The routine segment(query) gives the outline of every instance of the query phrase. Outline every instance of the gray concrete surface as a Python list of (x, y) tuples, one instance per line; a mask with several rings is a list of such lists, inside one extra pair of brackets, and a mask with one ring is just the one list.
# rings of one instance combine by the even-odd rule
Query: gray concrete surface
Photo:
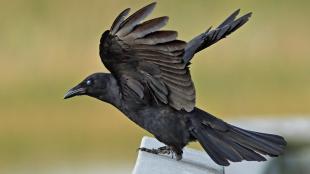
[[(134, 166), (133, 174), (224, 174), (224, 168), (214, 163), (206, 153), (204, 152), (188, 148), (184, 148), (183, 160), (177, 161), (170, 156), (172, 155), (158, 155), (152, 154), (145, 152), (139, 152), (135, 167)], [(152, 148), (157, 148), (165, 145), (153, 138), (147, 137), (142, 138), (141, 147)]]

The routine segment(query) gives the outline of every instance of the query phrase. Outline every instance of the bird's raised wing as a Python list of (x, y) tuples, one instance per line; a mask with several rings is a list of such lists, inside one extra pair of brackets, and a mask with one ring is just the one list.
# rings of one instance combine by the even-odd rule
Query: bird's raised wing
[(168, 17), (161, 17), (149, 20), (141, 23), (141, 21), (151, 13), (156, 4), (152, 3), (136, 12), (126, 19), (130, 9), (124, 10), (115, 20), (110, 30), (104, 32), (100, 41), (100, 56), (103, 63), (111, 72), (116, 78), (123, 89), (128, 89), (123, 91), (125, 96), (127, 91), (133, 92), (142, 99), (146, 96), (151, 96), (152, 99), (158, 103), (168, 104), (175, 109), (179, 110), (183, 109), (187, 111), (192, 111), (195, 106), (195, 89), (187, 65), (182, 58), (186, 46), (186, 42), (177, 40), (177, 31), (165, 31), (160, 29), (166, 25)]

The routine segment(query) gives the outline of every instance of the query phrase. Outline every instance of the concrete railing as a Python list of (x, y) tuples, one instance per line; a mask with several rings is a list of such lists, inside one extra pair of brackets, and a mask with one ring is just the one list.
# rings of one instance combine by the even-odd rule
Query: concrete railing
[[(224, 168), (216, 164), (212, 160), (205, 152), (192, 149), (188, 148), (184, 148), (183, 159), (179, 161), (173, 160), (171, 155), (157, 155), (145, 152), (139, 151), (138, 157), (132, 174), (224, 174)], [(155, 148), (159, 148), (165, 145), (153, 138), (147, 137), (142, 138), (141, 147), (145, 147), (150, 149)]]

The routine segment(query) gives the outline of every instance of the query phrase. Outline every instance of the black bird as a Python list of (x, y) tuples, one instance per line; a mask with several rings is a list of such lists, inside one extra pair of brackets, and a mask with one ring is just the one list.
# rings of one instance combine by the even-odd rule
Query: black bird
[(178, 161), (182, 158), (182, 148), (192, 141), (198, 141), (213, 160), (220, 165), (227, 166), (232, 162), (239, 162), (243, 160), (252, 161), (266, 161), (265, 155), (276, 157), (283, 153), (287, 142), (281, 136), (245, 130), (232, 125), (200, 109), (195, 106), (195, 90), (189, 70), (190, 61), (196, 53), (210, 46), (241, 27), (249, 20), (251, 12), (237, 19), (239, 9), (230, 15), (224, 22), (214, 29), (209, 29), (187, 43), (177, 39), (177, 31), (160, 30), (169, 21), (167, 16), (157, 18), (142, 22), (153, 10), (157, 3), (151, 3), (133, 14), (126, 19), (130, 9), (126, 9), (117, 16), (110, 30), (105, 31), (102, 35), (99, 48), (101, 60), (105, 66), (111, 73), (94, 73), (66, 93), (65, 99), (80, 95), (87, 95), (111, 104), (120, 110), (131, 120), (155, 136), (160, 141), (167, 145), (158, 149), (151, 149), (141, 148), (141, 150), (157, 154), (174, 153)]

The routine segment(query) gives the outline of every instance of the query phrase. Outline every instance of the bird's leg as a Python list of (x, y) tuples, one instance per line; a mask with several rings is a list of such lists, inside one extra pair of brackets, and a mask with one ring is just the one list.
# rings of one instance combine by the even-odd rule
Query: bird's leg
[(177, 161), (181, 160), (182, 158), (183, 150), (179, 148), (175, 147), (171, 147), (171, 150), (172, 152), (175, 156)]
[(160, 154), (167, 154), (170, 155), (168, 154), (173, 153), (172, 148), (171, 150), (170, 146), (164, 146), (157, 149), (160, 151)]

